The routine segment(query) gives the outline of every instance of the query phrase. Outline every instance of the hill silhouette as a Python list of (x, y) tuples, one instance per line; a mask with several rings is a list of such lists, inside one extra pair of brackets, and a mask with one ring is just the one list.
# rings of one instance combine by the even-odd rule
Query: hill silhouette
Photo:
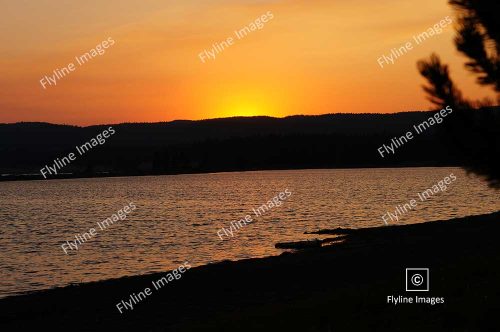
[[(23, 178), (41, 178), (40, 169), (54, 160), (75, 151), (75, 146), (85, 143), (112, 125), (116, 133), (100, 145), (83, 155), (60, 171), (68, 174), (61, 177), (167, 174), (274, 169), (429, 166), (462, 166), (462, 155), (451, 147), (440, 125), (436, 125), (407, 143), (393, 154), (381, 157), (377, 150), (383, 143), (388, 144), (392, 137), (401, 137), (415, 125), (429, 118), (433, 112), (407, 112), (393, 114), (334, 114), (315, 116), (292, 116), (284, 118), (260, 117), (240, 117), (194, 121), (181, 120), (158, 123), (131, 123), (82, 127), (41, 123), (0, 124), (0, 172), (3, 180)], [(34, 174), (28, 177), (20, 174)], [(498, 108), (493, 111), (498, 115)]]

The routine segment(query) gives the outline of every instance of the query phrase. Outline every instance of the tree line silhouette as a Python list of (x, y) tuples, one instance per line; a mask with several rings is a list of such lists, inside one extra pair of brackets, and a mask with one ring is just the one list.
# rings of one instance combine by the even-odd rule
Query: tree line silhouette
[[(117, 132), (102, 145), (96, 147), (60, 171), (74, 174), (62, 176), (94, 176), (168, 174), (279, 169), (377, 167), (430, 166), (462, 166), (465, 162), (460, 150), (450, 149), (450, 142), (444, 131), (439, 129), (453, 114), (448, 115), (443, 124), (436, 124), (397, 150), (395, 154), (390, 154), (382, 158), (377, 149), (392, 138), (403, 135), (415, 125), (429, 118), (434, 113), (426, 112), (408, 112), (393, 114), (337, 114), (317, 116), (293, 116), (280, 119), (267, 117), (233, 118), (193, 121), (176, 121), (163, 123), (121, 124), (112, 126)], [(34, 174), (23, 178), (40, 178), (39, 170), (45, 165), (75, 149), (76, 145), (86, 141), (109, 126), (79, 127), (38, 123), (0, 124), (0, 174)], [(473, 114), (480, 117), (484, 113), (498, 113), (498, 109), (486, 108)], [(1, 176), (3, 180), (17, 178), (19, 176)], [(473, 134), (464, 132), (468, 136)]]
[(455, 117), (443, 127), (446, 136), (450, 137), (454, 148), (462, 154), (462, 158), (467, 170), (486, 176), (491, 186), (500, 188), (500, 162), (498, 156), (500, 149), (500, 116), (491, 107), (486, 111), (479, 112), (476, 110), (500, 104), (500, 22), (497, 17), (500, 10), (500, 1), (476, 0), (449, 0), (450, 5), (456, 10), (457, 16), (456, 36), (454, 42), (458, 51), (466, 57), (465, 68), (476, 76), (478, 84), (492, 89), (496, 96), (496, 100), (485, 98), (481, 100), (470, 100), (466, 98), (450, 77), (449, 67), (443, 63), (437, 54), (432, 54), (429, 59), (419, 61), (417, 65), (420, 73), (427, 80), (428, 84), (424, 89), (430, 101), (439, 107), (451, 106), (457, 111)]

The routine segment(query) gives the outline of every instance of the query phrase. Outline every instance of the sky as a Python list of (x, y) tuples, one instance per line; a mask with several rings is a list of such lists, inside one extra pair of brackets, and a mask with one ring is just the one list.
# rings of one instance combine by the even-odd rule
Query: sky
[[(451, 75), (467, 97), (480, 98), (493, 95), (489, 90), (475, 84), (475, 77), (464, 69), (465, 58), (457, 52), (453, 44), (454, 26), (445, 27), (441, 34), (433, 36), (383, 68), (377, 62), (378, 57), (391, 54), (391, 48), (399, 47), (448, 16), (455, 20), (454, 12), (445, 0), (291, 0), (285, 1), (273, 0), (90, 0), (86, 1), (40, 0), (0, 0), (1, 19), (0, 24), (0, 123), (35, 121), (79, 125), (108, 124), (128, 122), (154, 122), (187, 119), (194, 120), (220, 117), (265, 115), (279, 117), (298, 114), (353, 113), (387, 113), (433, 109), (421, 87), (425, 82), (416, 69), (416, 62), (436, 51), (450, 67)], [(270, 12), (273, 17), (260, 29), (251, 32), (243, 38), (237, 39), (234, 33)], [(78, 65), (75, 59), (109, 38), (115, 43), (82, 65)], [(234, 42), (212, 59), (201, 60), (199, 54), (232, 36)], [(40, 80), (71, 63), (75, 64), (75, 69), (56, 81), (56, 85), (41, 84)]]

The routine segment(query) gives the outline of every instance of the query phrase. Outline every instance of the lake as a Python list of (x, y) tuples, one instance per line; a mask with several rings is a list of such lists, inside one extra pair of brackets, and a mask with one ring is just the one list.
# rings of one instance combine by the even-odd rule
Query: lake
[[(348, 227), (356, 228), (384, 226), (382, 215), (407, 202), (453, 173), (457, 179), (447, 189), (436, 194), (403, 215), (391, 225), (415, 223), (488, 213), (500, 210), (500, 191), (493, 190), (476, 177), (468, 175), (460, 168), (398, 168), (394, 169), (357, 169), (266, 171), (209, 174), (9, 182), (0, 182), (0, 297), (76, 283), (93, 281), (174, 269), (187, 260), (193, 267), (219, 261), (278, 255), (283, 251), (273, 248), (276, 242), (299, 240), (317, 237), (303, 233), (323, 228)], [(123, 219), (102, 230), (96, 225), (121, 210), (132, 202), (136, 207)], [(292, 193), (278, 206), (274, 206), (257, 218), (253, 211), (286, 190)], [(72, 240), (95, 227), (97, 234), (66, 254), (61, 245)], [(223, 228), (229, 229), (232, 222), (243, 219), (247, 215), (253, 216), (253, 221), (233, 232), (233, 236), (219, 236), (217, 232)]]

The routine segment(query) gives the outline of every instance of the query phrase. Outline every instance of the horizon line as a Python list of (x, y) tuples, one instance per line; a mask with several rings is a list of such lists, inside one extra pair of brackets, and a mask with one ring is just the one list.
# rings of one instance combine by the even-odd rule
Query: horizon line
[[(284, 119), (296, 117), (316, 117), (338, 115), (393, 115), (407, 113), (413, 113), (434, 112), (438, 109), (432, 109), (428, 110), (422, 110), (402, 111), (389, 113), (381, 113), (377, 112), (372, 113), (368, 112), (364, 113), (348, 113), (344, 112), (317, 114), (300, 114), (288, 115), (283, 117), (263, 115), (249, 116), (241, 116), (221, 117), (197, 119), (178, 119), (166, 121), (142, 122), (130, 122), (108, 123), (102, 123), (86, 125), (81, 125), (65, 123), (58, 123), (39, 121), (28, 121), (6, 122), (1, 122), (0, 125), (30, 124), (45, 124), (57, 126), (67, 126), (85, 128), (97, 126), (117, 125), (132, 124), (162, 124), (178, 122), (198, 122), (219, 120), (232, 119), (255, 119), (259, 118), (280, 119)], [(492, 107), (498, 107), (497, 105)]]

